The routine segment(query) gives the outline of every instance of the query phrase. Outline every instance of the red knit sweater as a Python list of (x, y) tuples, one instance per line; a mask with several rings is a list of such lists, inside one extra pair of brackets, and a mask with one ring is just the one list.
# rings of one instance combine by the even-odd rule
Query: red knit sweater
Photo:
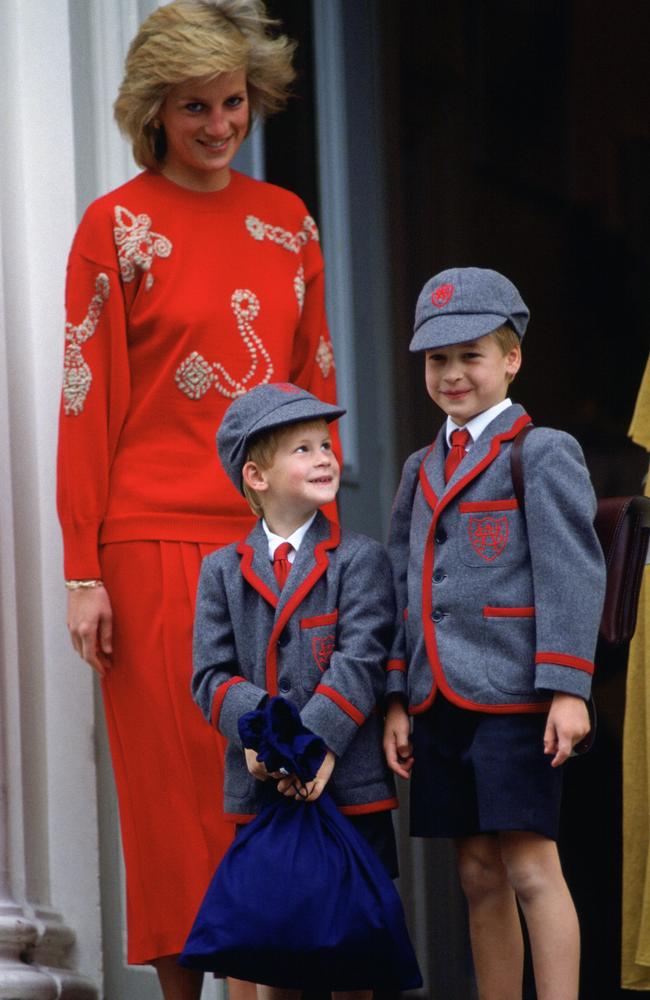
[(336, 400), (334, 365), (324, 307), (324, 274), (317, 229), (298, 196), (233, 171), (229, 185), (222, 191), (207, 193), (190, 191), (148, 171), (90, 205), (75, 236), (68, 265), (66, 342), (58, 467), (58, 505), (64, 540), (66, 578), (99, 577), (98, 545), (105, 542), (151, 539), (225, 543), (241, 538), (253, 520), (250, 510), (224, 473), (216, 455), (215, 434), (227, 406), (237, 394), (267, 381), (294, 381), (330, 403)]

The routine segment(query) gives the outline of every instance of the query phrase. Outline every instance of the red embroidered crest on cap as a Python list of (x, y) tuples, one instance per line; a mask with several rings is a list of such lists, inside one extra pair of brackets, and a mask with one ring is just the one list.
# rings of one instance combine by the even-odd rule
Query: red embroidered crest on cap
[(434, 291), (431, 296), (431, 300), (433, 305), (438, 308), (441, 308), (448, 304), (454, 294), (455, 286), (450, 283), (439, 285)]
[(304, 391), (300, 388), (291, 383), (275, 383), (275, 388), (276, 388), (288, 394), (298, 394)]
[(335, 634), (331, 634), (324, 636), (314, 636), (312, 640), (312, 649), (315, 661), (320, 671), (324, 672), (327, 668), (335, 646)]
[(477, 554), (487, 561), (492, 561), (502, 553), (508, 541), (509, 533), (509, 524), (507, 516), (497, 518), (490, 517), (482, 518), (476, 518), (472, 517), (469, 519), (468, 530), (470, 541)]

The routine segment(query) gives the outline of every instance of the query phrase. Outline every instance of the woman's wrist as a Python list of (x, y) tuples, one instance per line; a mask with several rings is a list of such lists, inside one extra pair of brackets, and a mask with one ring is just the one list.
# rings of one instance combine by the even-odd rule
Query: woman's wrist
[(65, 586), (69, 591), (83, 590), (98, 588), (102, 588), (104, 585), (102, 579), (72, 579), (70, 580), (64, 580)]

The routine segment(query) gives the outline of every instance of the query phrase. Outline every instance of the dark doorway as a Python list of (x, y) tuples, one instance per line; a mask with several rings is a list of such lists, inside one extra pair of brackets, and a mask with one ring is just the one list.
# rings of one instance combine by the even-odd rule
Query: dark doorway
[[(565, 428), (582, 442), (598, 495), (641, 492), (647, 457), (626, 436), (648, 351), (650, 322), (650, 251), (646, 232), (649, 213), (650, 143), (649, 5), (643, 0), (629, 0), (615, 10), (602, 0), (413, 0), (407, 5), (381, 0), (387, 153), (389, 174), (395, 343), (394, 365), (399, 458), (430, 441), (441, 420), (425, 395), (420, 359), (408, 354), (415, 300), (424, 281), (444, 267), (474, 265), (499, 269), (517, 284), (531, 309), (531, 324), (523, 344), (524, 364), (511, 393), (539, 424)], [(596, 696), (601, 705), (601, 735), (591, 756), (570, 765), (561, 849), (583, 926), (583, 1000), (612, 1000), (633, 994), (620, 990), (621, 745), (626, 653), (599, 651)]]

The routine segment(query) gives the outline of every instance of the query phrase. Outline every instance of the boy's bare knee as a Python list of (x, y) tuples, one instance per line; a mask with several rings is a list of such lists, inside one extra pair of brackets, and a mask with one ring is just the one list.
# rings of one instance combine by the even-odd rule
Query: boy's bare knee
[(499, 854), (496, 843), (477, 841), (471, 840), (457, 845), (457, 856), (458, 868), (462, 889), (467, 899), (471, 902), (490, 894), (508, 889), (507, 873)]
[(564, 882), (556, 846), (554, 842), (535, 834), (525, 835), (503, 836), (501, 848), (503, 861), (508, 880), (519, 900), (524, 905), (559, 882)]

